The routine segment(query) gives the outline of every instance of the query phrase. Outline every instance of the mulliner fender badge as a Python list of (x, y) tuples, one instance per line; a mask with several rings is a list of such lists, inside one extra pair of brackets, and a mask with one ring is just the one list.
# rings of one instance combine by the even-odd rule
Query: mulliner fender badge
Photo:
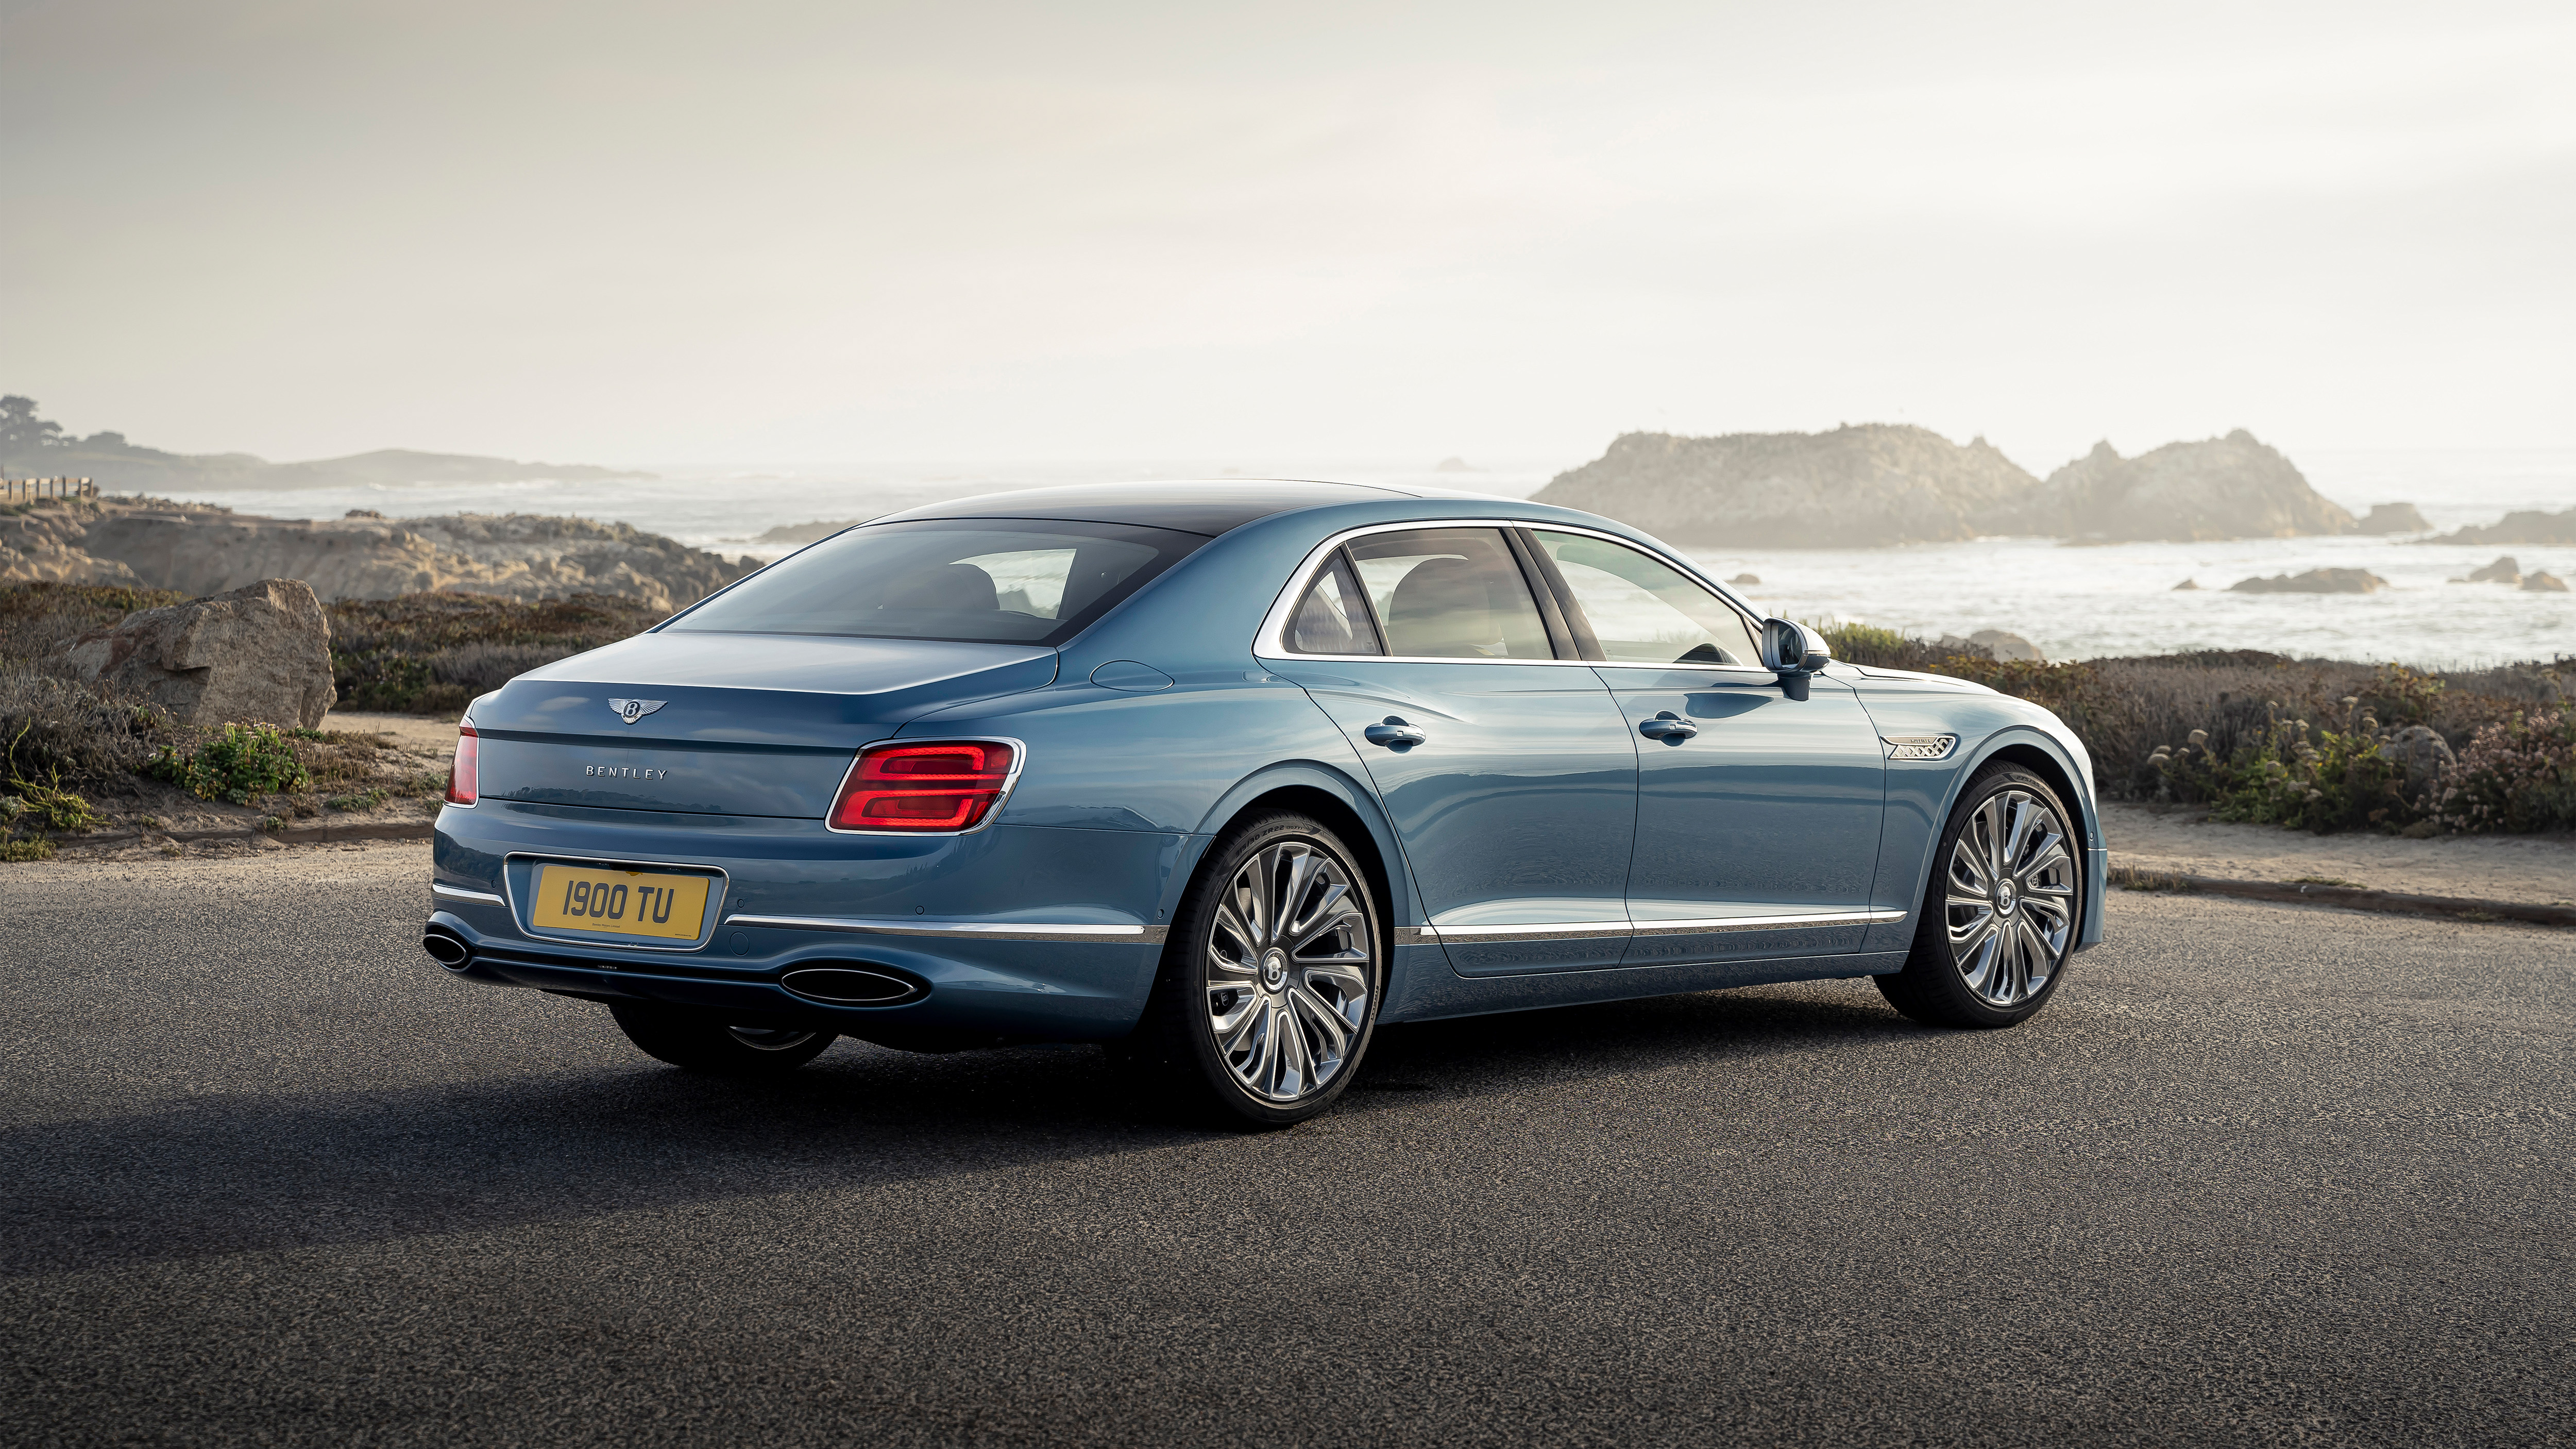
[(1889, 758), (1893, 760), (1922, 761), (1936, 761), (1948, 758), (1957, 748), (1960, 736), (1953, 734), (1881, 737), (1890, 750)]
[(632, 725), (641, 718), (657, 711), (665, 706), (666, 701), (610, 698), (605, 702), (627, 724)]

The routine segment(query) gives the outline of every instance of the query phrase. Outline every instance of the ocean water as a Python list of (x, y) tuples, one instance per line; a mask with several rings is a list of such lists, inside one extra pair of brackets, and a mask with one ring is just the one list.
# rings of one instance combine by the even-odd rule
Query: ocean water
[[(2464, 547), (2353, 536), (2195, 544), (2144, 543), (2081, 547), (2018, 537), (1875, 549), (1692, 549), (1721, 579), (1749, 572), (1763, 581), (1743, 591), (1763, 609), (1803, 620), (1852, 619), (1926, 636), (2002, 627), (2030, 639), (2054, 660), (2224, 647), (2457, 668), (2576, 653), (2576, 596), (2447, 582), (2508, 552), (2526, 572), (2544, 570), (2576, 583), (2576, 548)], [(1301, 477), (1453, 488), (1524, 498), (1573, 461), (1534, 461), (1463, 474), (1383, 461), (1182, 460), (1149, 463), (873, 465), (750, 468), (703, 464), (645, 465), (655, 478), (575, 485), (558, 482), (211, 492), (201, 498), (249, 513), (325, 518), (366, 507), (397, 517), (463, 512), (563, 513), (624, 522), (720, 552), (775, 557), (787, 549), (752, 542), (766, 528), (818, 519), (862, 518), (931, 502), (1008, 488), (1147, 478)], [(2377, 502), (2412, 501), (2438, 530), (2493, 522), (2510, 510), (2576, 508), (2576, 449), (2312, 453), (2295, 459), (2320, 492), (2360, 514)], [(2246, 595), (2226, 591), (2237, 580), (2318, 567), (2363, 567), (2390, 581), (2389, 590), (2360, 596)], [(2174, 591), (2187, 578), (2199, 591)]]

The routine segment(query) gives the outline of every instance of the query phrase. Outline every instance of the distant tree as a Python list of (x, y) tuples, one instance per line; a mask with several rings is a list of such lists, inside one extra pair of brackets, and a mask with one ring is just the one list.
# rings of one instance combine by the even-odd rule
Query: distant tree
[(93, 450), (104, 451), (124, 451), (130, 446), (122, 432), (102, 431), (92, 435), (83, 441), (83, 446)]
[(18, 452), (67, 445), (71, 440), (63, 436), (59, 425), (36, 417), (36, 401), (23, 396), (0, 396), (0, 451)]

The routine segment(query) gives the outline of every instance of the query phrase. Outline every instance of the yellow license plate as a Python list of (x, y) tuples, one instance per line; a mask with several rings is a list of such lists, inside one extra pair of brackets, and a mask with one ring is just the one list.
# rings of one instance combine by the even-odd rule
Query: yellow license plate
[(710, 882), (709, 877), (578, 867), (548, 864), (539, 867), (532, 921), (539, 928), (694, 941), (701, 933)]

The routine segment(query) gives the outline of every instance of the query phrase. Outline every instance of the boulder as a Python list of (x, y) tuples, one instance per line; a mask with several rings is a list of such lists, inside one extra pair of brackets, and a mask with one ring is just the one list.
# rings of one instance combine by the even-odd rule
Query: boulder
[(2036, 646), (2017, 634), (1995, 629), (1977, 630), (1968, 636), (1968, 642), (1983, 647), (1997, 660), (2047, 663), (2045, 656)]
[(2280, 453), (2241, 428), (2220, 439), (2171, 443), (2133, 459), (2123, 459), (2106, 440), (2084, 457), (2058, 469), (2020, 512), (2020, 527), (1997, 530), (2052, 535), (2088, 542), (2197, 541), (2354, 533), (2359, 526), (2348, 511), (2317, 494), (2297, 468)]
[(55, 658), (85, 680), (104, 683), (144, 697), (186, 724), (260, 723), (317, 728), (336, 699), (327, 620), (313, 588), (299, 580), (269, 579), (224, 593), (130, 615), (114, 626), (89, 631), (61, 647)]
[(2524, 576), (2519, 583), (2519, 588), (2524, 591), (2539, 592), (2570, 592), (2570, 585), (2554, 575), (2543, 571)]
[(2201, 588), (2194, 579), (2187, 578), (2173, 587), (2171, 591), (2197, 591)]
[(2454, 752), (2441, 735), (2420, 723), (2399, 730), (2378, 747), (2380, 757), (2405, 768), (2405, 794), (2412, 801), (2422, 803), (2454, 763)]
[(2253, 593), (2368, 594), (2389, 587), (2386, 580), (2366, 570), (2355, 568), (2320, 568), (2293, 575), (2247, 578), (2229, 587), (2230, 591)]
[(2359, 521), (2358, 530), (2362, 534), (2380, 535), (2430, 531), (2430, 525), (2413, 504), (2401, 502), (2374, 504), (2369, 513)]
[(1676, 543), (1748, 548), (1861, 546), (1969, 539), (1993, 530), (1987, 519), (2011, 517), (2037, 486), (2037, 480), (1979, 437), (1963, 447), (1918, 426), (1867, 424), (1820, 433), (1737, 434), (1709, 437), (1634, 432), (1616, 438), (1602, 457), (1556, 477), (1536, 495), (1536, 501), (1594, 512), (1640, 527)]
[(2500, 544), (2555, 547), (2576, 546), (2576, 507), (2557, 513), (2529, 510), (2510, 512), (2496, 525), (2465, 527), (2450, 534), (2423, 541), (2429, 543)]
[(1759, 586), (1762, 581), (1757, 575), (1747, 572), (1732, 577), (1728, 581), (1732, 586)]
[(2511, 556), (2502, 556), (2486, 566), (2480, 568), (2453, 582), (2495, 582), (2518, 586), (2522, 578), (2517, 559)]

